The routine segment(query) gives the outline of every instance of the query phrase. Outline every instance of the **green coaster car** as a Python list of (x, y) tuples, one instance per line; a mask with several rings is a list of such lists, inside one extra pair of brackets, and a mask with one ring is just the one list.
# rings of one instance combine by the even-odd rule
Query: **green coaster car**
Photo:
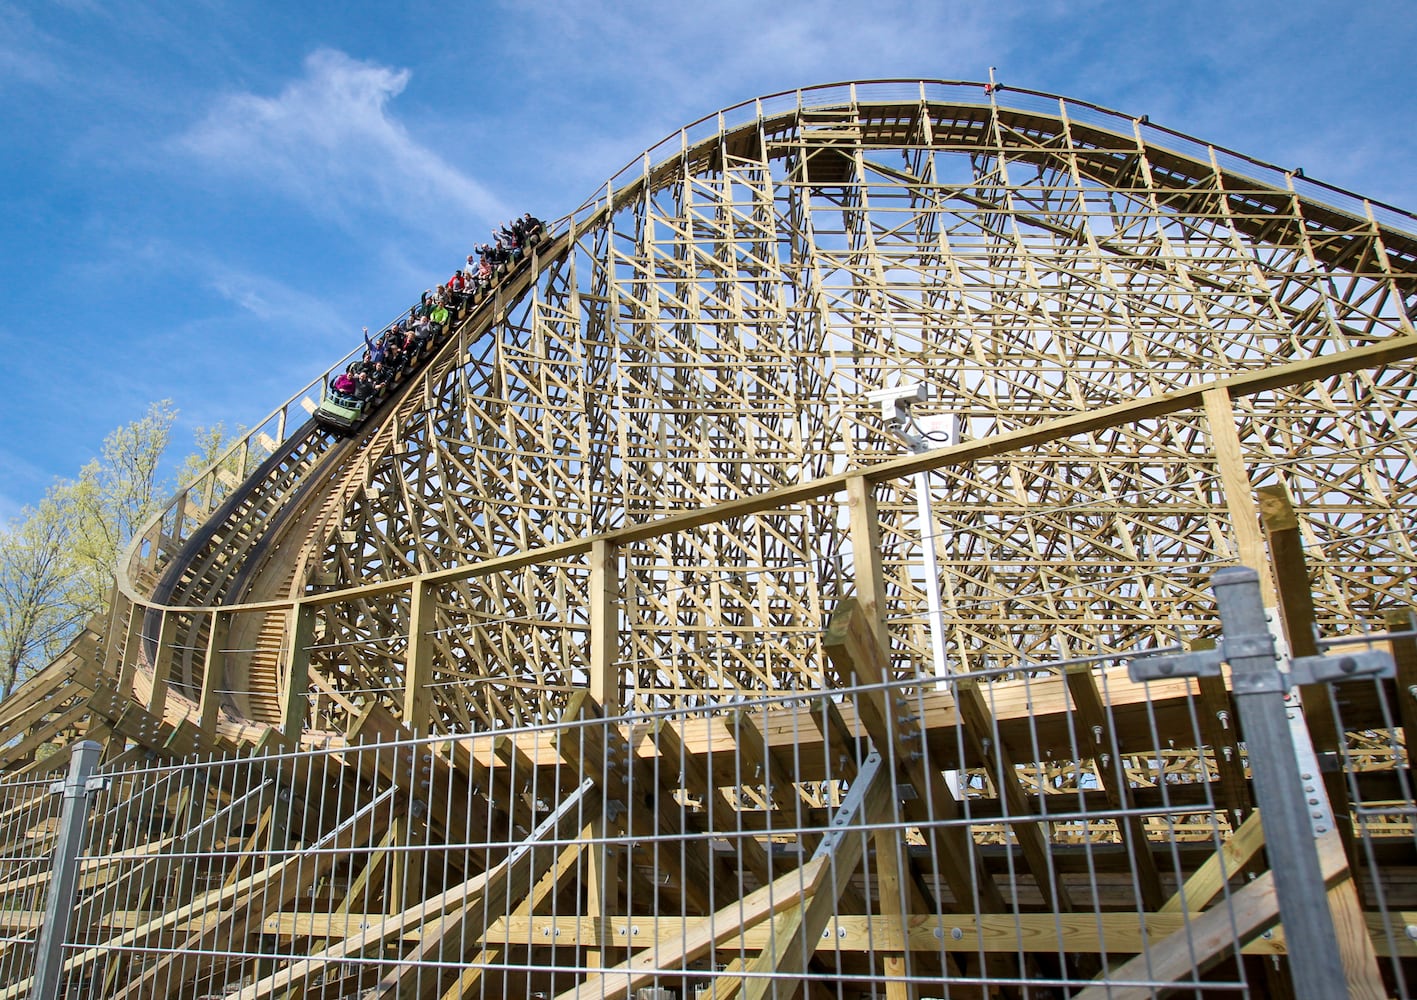
[(320, 425), (345, 434), (352, 430), (362, 422), (372, 399), (360, 400), (350, 396), (335, 392), (327, 387), (321, 402), (314, 412), (314, 418)]

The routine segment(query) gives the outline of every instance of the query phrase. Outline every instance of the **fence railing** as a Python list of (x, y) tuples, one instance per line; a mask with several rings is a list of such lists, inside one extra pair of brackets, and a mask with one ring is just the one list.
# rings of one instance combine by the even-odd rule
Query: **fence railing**
[[(1222, 645), (1133, 649), (939, 674), (896, 675), (868, 592), (839, 602), (820, 639), (824, 681), (819, 688), (609, 715), (587, 689), (570, 699), (555, 723), (414, 739), (381, 737), (399, 726), (372, 707), (363, 739), (324, 750), (91, 769), (95, 745), (80, 744), (66, 782), (0, 786), (6, 805), (0, 998), (119, 997), (623, 996), (657, 988), (675, 996), (788, 995), (800, 986), (855, 997), (882, 987), (924, 997), (993, 989), (1050, 988), (1080, 996), (1183, 989), (1266, 997), (1276, 957), (1293, 969), (1295, 996), (1365, 995), (1361, 986), (1407, 996), (1414, 948), (1395, 864), (1410, 864), (1414, 808), (1401, 726), (1404, 673), (1413, 670), (1411, 628), (1292, 658), (1265, 616), (1256, 573), (1235, 568), (1216, 575)], [(1354, 736), (1338, 741), (1351, 804), (1330, 803), (1314, 747), (1296, 711), (1298, 683), (1316, 685), (1344, 722), (1392, 753), (1359, 757)], [(1335, 919), (1357, 919), (1363, 945), (1335, 933)]]

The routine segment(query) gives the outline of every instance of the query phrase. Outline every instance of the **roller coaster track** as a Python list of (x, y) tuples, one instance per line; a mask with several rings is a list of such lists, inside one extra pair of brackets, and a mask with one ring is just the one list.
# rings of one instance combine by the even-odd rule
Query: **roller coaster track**
[[(527, 348), (555, 326), (550, 321), (497, 344), (497, 327), (531, 304), (580, 306), (582, 325), (596, 322), (595, 310), (647, 315), (652, 302), (683, 312), (662, 283), (728, 263), (719, 249), (695, 247), (694, 227), (711, 228), (734, 245), (739, 275), (720, 300), (702, 283), (700, 312), (724, 308), (746, 277), (794, 274), (800, 302), (816, 295), (819, 323), (845, 322), (860, 350), (865, 314), (897, 308), (925, 317), (921, 330), (943, 315), (928, 299), (950, 285), (958, 290), (950, 322), (974, 323), (960, 260), (980, 258), (1021, 283), (1012, 322), (1028, 322), (1023, 300), (1054, 297), (1035, 243), (1089, 250), (1093, 294), (1115, 298), (1114, 311), (1145, 300), (1157, 323), (1205, 319), (1193, 308), (1167, 309), (1164, 295), (1237, 302), (1264, 293), (1264, 313), (1305, 336), (1256, 360), (1263, 364), (1317, 354), (1405, 329), (1417, 250), (1410, 217), (1102, 109), (1023, 92), (986, 102), (960, 85), (862, 84), (762, 99), (696, 122), (639, 159), (560, 225), (529, 268), (466, 316), (435, 358), (351, 438), (340, 440), (308, 419), (277, 440), (268, 431), (289, 425), (304, 390), (180, 495), (136, 540), (121, 580), (105, 658), (171, 726), (198, 720), (215, 609), (262, 609), (231, 618), (218, 707), (208, 695), (206, 720), (243, 737), (281, 722), (291, 601), (316, 590), (332, 543), (367, 497), (376, 469), (389, 463), (451, 377), (483, 391), (506, 379), (526, 381), (528, 396), (565, 391), (529, 367), (548, 359)], [(815, 234), (789, 213), (811, 211), (810, 192), (838, 192), (839, 231), (785, 272), (763, 241), (772, 230), (799, 242)], [(656, 512), (659, 494), (627, 497), (622, 510), (594, 499), (576, 531), (608, 530)], [(1367, 284), (1364, 302), (1386, 302), (1343, 318), (1301, 267)], [(972, 214), (970, 240), (994, 249), (952, 257), (946, 210)], [(1226, 258), (1220, 266), (1200, 255), (1167, 254), (1166, 227)], [(1090, 191), (1136, 202), (1094, 226)], [(733, 498), (733, 489), (699, 492), (690, 481), (665, 507)], [(852, 285), (843, 295), (811, 282), (824, 259)], [(651, 224), (681, 227), (662, 244), (680, 273), (653, 258)], [(726, 192), (705, 203), (717, 217), (711, 226), (694, 214), (695, 188), (707, 184)], [(628, 458), (593, 441), (584, 458), (608, 472)], [(380, 568), (381, 579), (439, 569), (426, 551), (403, 569)], [(1283, 278), (1255, 284), (1266, 254), (1285, 257)], [(788, 195), (751, 191), (777, 169)], [(570, 288), (568, 276), (588, 252), (593, 276)], [(506, 531), (523, 538), (536, 515), (527, 506), (510, 516), (524, 524)], [(821, 457), (794, 459), (806, 475), (832, 471)], [(1216, 341), (1221, 365), (1250, 365), (1236, 351)], [(655, 208), (667, 192), (679, 202), (680, 223)], [(747, 484), (743, 496), (773, 487), (782, 469)], [(587, 377), (607, 348), (583, 344)], [(691, 366), (715, 365), (712, 353), (686, 350)], [(873, 461), (880, 442), (870, 441), (850, 461)], [(944, 176), (949, 159), (970, 164), (965, 176)], [(751, 192), (743, 207), (732, 204), (732, 182)], [(890, 202), (875, 216), (864, 202), (872, 195)], [(811, 424), (829, 421), (818, 398)], [(898, 363), (884, 356), (876, 368), (885, 376)], [(1034, 173), (1023, 183), (1009, 182), (1008, 171)], [(820, 303), (827, 294), (837, 299), (838, 317)], [(1025, 364), (1040, 348), (1013, 349)], [(994, 288), (995, 309), (1012, 293)], [(1058, 330), (1041, 330), (1073, 351)], [(659, 291), (646, 267), (661, 271)], [(1118, 275), (1141, 290), (1119, 288)]]
[[(644, 152), (563, 220), (349, 438), (305, 419), (316, 377), (182, 491), (136, 537), (120, 569), (111, 612), (0, 706), (0, 767), (24, 778), (57, 768), (43, 752), (80, 734), (102, 741), (110, 770), (240, 752), (225, 786), (175, 763), (139, 837), (123, 809), (113, 903), (81, 907), (88, 934), (69, 971), (119, 997), (211, 996), (464, 996), (533, 989), (568, 999), (606, 986), (591, 970), (630, 955), (638, 918), (679, 920), (657, 940), (682, 978), (727, 927), (746, 941), (772, 918), (866, 958), (743, 945), (730, 989), (752, 994), (768, 972), (893, 981), (1089, 981), (1109, 963), (1072, 954), (1103, 909), (1146, 917), (1145, 936), (1187, 920), (1184, 894), (1257, 852), (1255, 799), (1226, 679), (1139, 685), (1113, 660), (1218, 634), (1209, 580), (1218, 566), (1253, 566), (1294, 647), (1353, 636), (1411, 658), (1417, 646), (1401, 626), (1417, 575), (1417, 218), (1154, 124), (1056, 96), (952, 82), (876, 81), (775, 94), (706, 116)], [(1333, 797), (1372, 795), (1388, 834), (1348, 830), (1372, 850), (1370, 881), (1416, 868), (1399, 733), (1417, 720), (1393, 683), (1313, 711), (1314, 742), (1351, 772)], [(929, 388), (911, 417), (947, 432), (936, 450), (908, 454), (872, 391), (916, 382)], [(1373, 928), (1341, 863), (1326, 870), (1334, 911)], [(840, 848), (853, 875), (830, 887), (836, 937), (809, 897), (828, 890), (820, 854)], [(150, 853), (170, 848), (212, 869), (217, 888), (193, 897), (191, 875)], [(958, 952), (993, 919), (1037, 938)], [(540, 951), (565, 928), (580, 950), (558, 974)], [(866, 861), (836, 838), (841, 822), (872, 830)], [(1267, 889), (1260, 878), (1215, 906), (1234, 912)], [(555, 921), (559, 905), (600, 935), (592, 944)], [(1357, 933), (1352, 968), (1372, 970), (1372, 941)], [(1234, 945), (1250, 947), (1273, 920), (1272, 905)], [(336, 884), (350, 894), (326, 915), (313, 911)], [(217, 818), (237, 814), (236, 832), (215, 846)], [(309, 866), (272, 846), (314, 845)], [(907, 935), (948, 913), (924, 945)], [(611, 996), (640, 983), (628, 964)]]

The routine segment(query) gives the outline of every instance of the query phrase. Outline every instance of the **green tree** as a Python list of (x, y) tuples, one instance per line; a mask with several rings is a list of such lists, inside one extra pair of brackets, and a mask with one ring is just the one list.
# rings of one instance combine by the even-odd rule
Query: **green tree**
[[(136, 530), (158, 510), (173, 488), (159, 475), (177, 413), (168, 400), (152, 403), (143, 417), (116, 429), (105, 438), (101, 454), (83, 467), (76, 480), (55, 482), (38, 507), (26, 508), (18, 519), (0, 530), (0, 695), (4, 698), (26, 675), (47, 665), (87, 621), (106, 610), (118, 560)], [(228, 437), (222, 424), (195, 430), (195, 451), (180, 462), (179, 482), (188, 482), (219, 459), (244, 432)], [(244, 477), (246, 456), (239, 454), (222, 461), (219, 492), (225, 493)]]
[(171, 490), (159, 478), (159, 467), (169, 444), (177, 412), (168, 400), (151, 403), (145, 416), (113, 431), (105, 439), (100, 457), (88, 462), (68, 490), (75, 517), (74, 564), (71, 599), (88, 617), (104, 610), (119, 557), (135, 531), (158, 507)]
[(194, 451), (187, 455), (178, 471), (176, 481), (179, 485), (195, 482), (209, 467), (216, 466), (209, 503), (214, 510), (245, 477), (248, 467), (266, 456), (259, 449), (248, 452), (239, 451), (230, 455), (225, 455), (231, 447), (246, 435), (248, 429), (239, 425), (232, 434), (227, 434), (224, 423), (219, 422), (210, 427), (199, 425), (194, 429)]
[(75, 535), (75, 512), (67, 496), (68, 484), (55, 484), (37, 507), (26, 508), (18, 519), (0, 532), (0, 646), (5, 657), (0, 665), (0, 697), (7, 697), (17, 683), (28, 673), (52, 661), (85, 618), (85, 613), (70, 600), (69, 588), (73, 569), (72, 549)]

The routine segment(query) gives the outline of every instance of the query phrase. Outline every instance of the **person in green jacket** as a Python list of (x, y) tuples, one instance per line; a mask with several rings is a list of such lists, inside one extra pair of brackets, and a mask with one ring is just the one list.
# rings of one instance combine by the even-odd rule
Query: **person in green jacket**
[(449, 319), (449, 313), (446, 307), (441, 300), (437, 300), (434, 307), (429, 314), (429, 319), (435, 328), (433, 331), (433, 336), (441, 336), (447, 326)]

